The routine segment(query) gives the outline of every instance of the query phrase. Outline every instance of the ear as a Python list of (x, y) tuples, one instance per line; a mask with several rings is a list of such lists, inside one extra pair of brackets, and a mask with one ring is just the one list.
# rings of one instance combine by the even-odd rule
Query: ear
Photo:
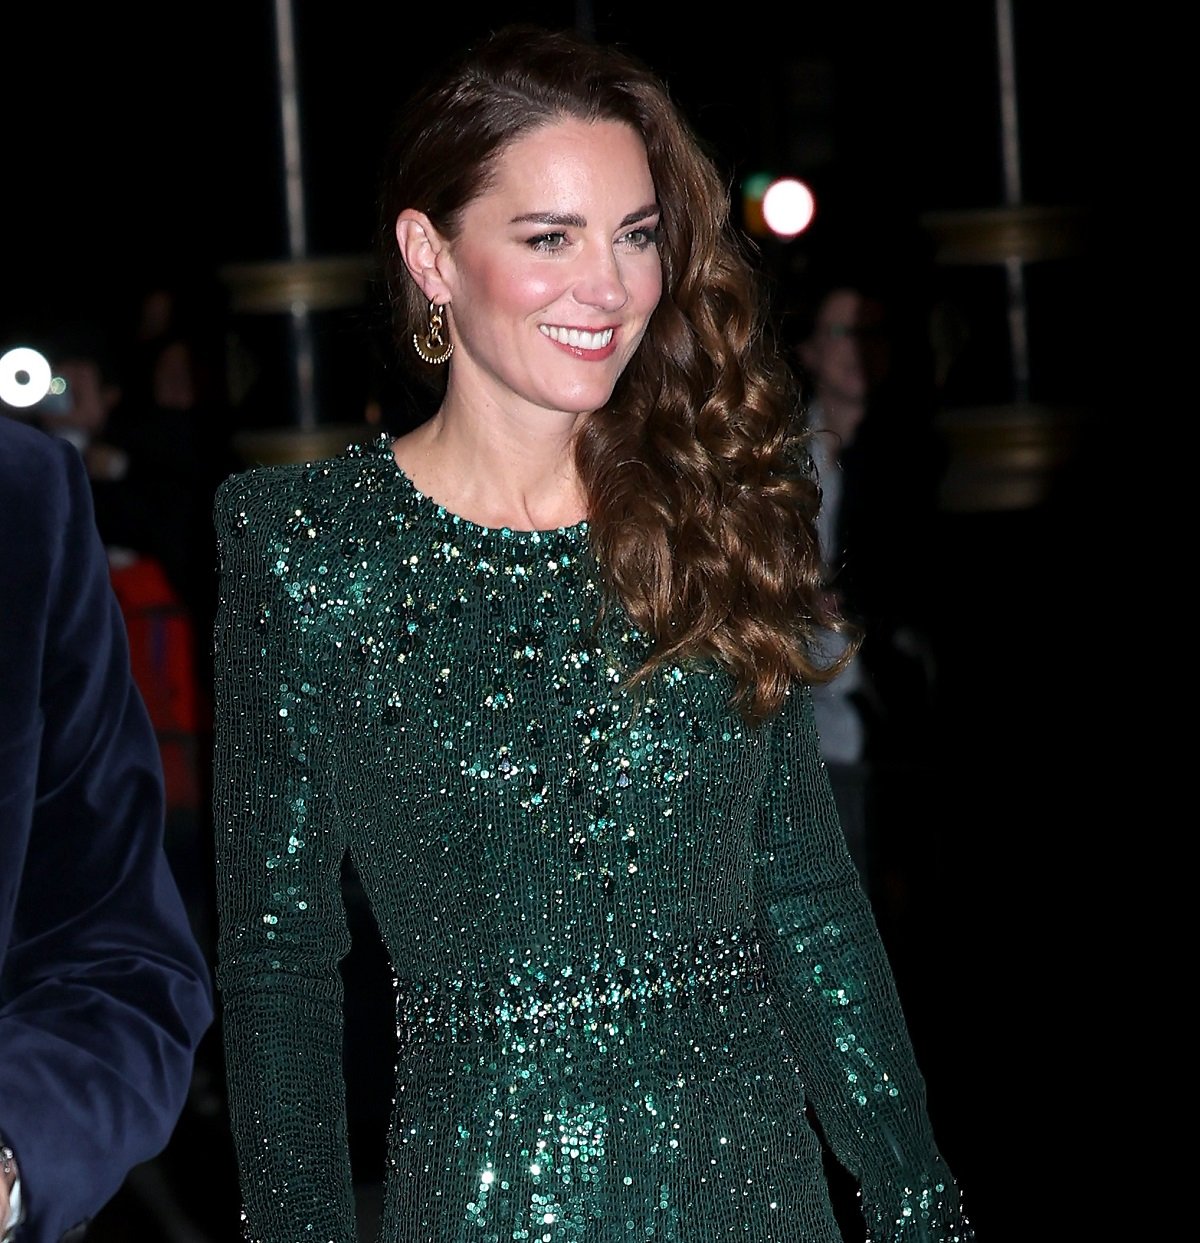
[(404, 209), (397, 218), (395, 232), (400, 252), (411, 275), (429, 301), (440, 305), (450, 302), (450, 290), (442, 275), (442, 268), (449, 258), (447, 243), (424, 213), (411, 209)]

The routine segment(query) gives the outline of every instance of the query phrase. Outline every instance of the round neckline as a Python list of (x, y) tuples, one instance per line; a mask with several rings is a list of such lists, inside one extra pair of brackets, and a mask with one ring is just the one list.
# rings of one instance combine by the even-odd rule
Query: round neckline
[(497, 538), (522, 543), (540, 543), (556, 537), (564, 537), (576, 541), (585, 539), (590, 525), (586, 519), (574, 524), (550, 528), (523, 529), (504, 526), (489, 526), (472, 521), (454, 512), (421, 490), (395, 459), (392, 437), (387, 432), (380, 434), (379, 451), (387, 457), (398, 481), (413, 499), (454, 530), (467, 533), (480, 539)]

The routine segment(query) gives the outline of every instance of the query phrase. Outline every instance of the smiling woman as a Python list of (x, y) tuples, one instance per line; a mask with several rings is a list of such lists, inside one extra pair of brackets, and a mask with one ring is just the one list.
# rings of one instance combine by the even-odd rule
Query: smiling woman
[(817, 745), (811, 689), (839, 672), (819, 659), (823, 634), (846, 629), (823, 589), (815, 520), (819, 499), (787, 366), (772, 352), (757, 281), (730, 228), (723, 183), (655, 74), (622, 53), (567, 33), (514, 27), (493, 35), (438, 72), (404, 111), (381, 204), (380, 238), (400, 352), (436, 394), (437, 411), (414, 431), (307, 465), (251, 469), (222, 486), (215, 505), (221, 552), (215, 789), (224, 1035), (247, 1236), (269, 1243), (356, 1239), (343, 1060), (343, 959), (350, 947), (340, 868), (350, 855), (391, 960), (398, 1046), (379, 1237), (457, 1243), (480, 1240), (839, 1243), (841, 1236), (825, 1172), (822, 1138), (857, 1181), (871, 1239), (949, 1243), (974, 1237), (938, 1149), (889, 965), (842, 831)]

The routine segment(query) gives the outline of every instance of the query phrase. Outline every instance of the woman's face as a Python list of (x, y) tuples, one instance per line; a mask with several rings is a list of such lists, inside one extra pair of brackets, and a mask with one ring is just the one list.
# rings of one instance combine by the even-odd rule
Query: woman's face
[(453, 393), (515, 411), (522, 408), (581, 415), (604, 405), (642, 338), (662, 291), (662, 269), (656, 239), (659, 211), (643, 142), (635, 130), (623, 123), (565, 119), (522, 136), (499, 157), (489, 189), (466, 207), (442, 271), (449, 289), (449, 327), (457, 350), (450, 365)]

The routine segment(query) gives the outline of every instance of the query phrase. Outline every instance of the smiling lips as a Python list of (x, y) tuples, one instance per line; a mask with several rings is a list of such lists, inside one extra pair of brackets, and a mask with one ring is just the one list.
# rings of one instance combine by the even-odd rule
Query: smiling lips
[(614, 328), (610, 328), (594, 331), (551, 325), (539, 325), (539, 331), (555, 343), (577, 357), (595, 360), (607, 358), (613, 351)]

